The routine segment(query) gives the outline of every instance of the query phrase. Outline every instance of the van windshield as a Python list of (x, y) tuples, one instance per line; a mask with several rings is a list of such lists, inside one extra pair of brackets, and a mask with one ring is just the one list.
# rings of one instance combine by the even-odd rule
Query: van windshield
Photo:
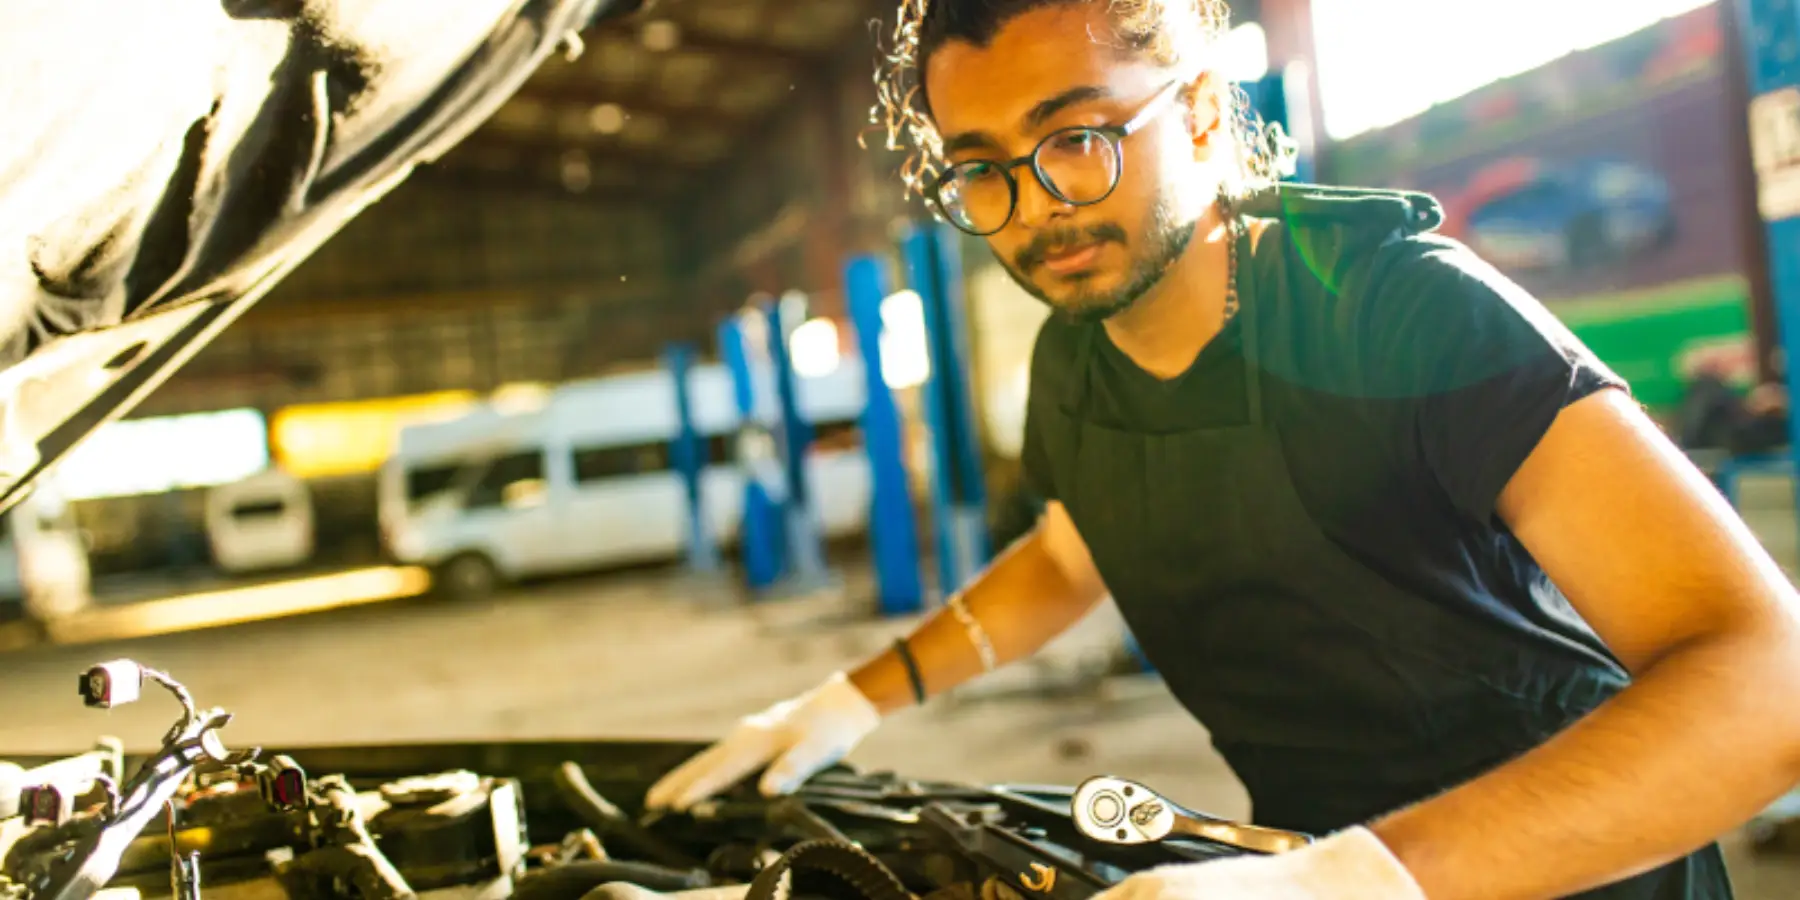
[(456, 465), (423, 466), (406, 472), (406, 498), (409, 505), (416, 505), (433, 496), (449, 489), (453, 486), (460, 468)]

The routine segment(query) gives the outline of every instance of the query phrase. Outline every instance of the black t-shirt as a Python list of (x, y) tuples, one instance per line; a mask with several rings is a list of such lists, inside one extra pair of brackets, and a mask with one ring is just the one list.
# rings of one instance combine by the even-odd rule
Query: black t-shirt
[(1034, 349), (1022, 461), (1027, 480), (1045, 498), (1058, 499), (1041, 433), (1044, 410), (1069, 389), (1081, 328), (1094, 330), (1083, 414), (1100, 426), (1141, 433), (1165, 433), (1246, 422), (1245, 366), (1251, 358), (1262, 372), (1265, 416), (1278, 431), (1296, 490), (1321, 530), (1350, 555), (1406, 590), (1444, 603), (1473, 605), (1482, 616), (1611, 669), (1618, 664), (1494, 512), (1497, 497), (1564, 406), (1606, 387), (1627, 387), (1530, 295), (1454, 240), (1428, 233), (1380, 232), (1358, 248), (1358, 234), (1279, 222), (1264, 232), (1253, 256), (1255, 294), (1240, 299), (1258, 318), (1256, 347), (1245, 350), (1241, 315), (1205, 348), (1188, 371), (1166, 383), (1143, 371), (1109, 341), (1102, 326), (1077, 324), (1054, 316), (1043, 326)]

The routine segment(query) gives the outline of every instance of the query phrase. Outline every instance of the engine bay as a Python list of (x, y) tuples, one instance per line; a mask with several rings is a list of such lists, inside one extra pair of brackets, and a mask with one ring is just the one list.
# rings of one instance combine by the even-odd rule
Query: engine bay
[(223, 733), (231, 714), (200, 706), (169, 674), (118, 659), (81, 674), (80, 695), (89, 707), (110, 709), (160, 689), (179, 701), (181, 714), (152, 753), (128, 758), (119, 739), (107, 736), (86, 752), (59, 758), (16, 758), (0, 763), (0, 898), (7, 900), (200, 900), (411, 900), (416, 897), (455, 900), (756, 900), (800, 896), (861, 900), (1084, 900), (1135, 872), (1162, 864), (1292, 850), (1310, 837), (1235, 823), (1183, 808), (1132, 782), (1100, 775), (1078, 786), (945, 784), (838, 766), (818, 774), (790, 796), (764, 798), (746, 784), (682, 813), (646, 812), (640, 802), (650, 784), (703, 747), (679, 742), (501, 742), (281, 749), (229, 748)]

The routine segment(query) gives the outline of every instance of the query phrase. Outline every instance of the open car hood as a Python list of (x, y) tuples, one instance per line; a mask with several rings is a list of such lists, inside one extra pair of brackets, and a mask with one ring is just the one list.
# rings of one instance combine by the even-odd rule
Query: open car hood
[(0, 190), (0, 511), (17, 502), (33, 479), (103, 423), (128, 411), (359, 212), (483, 123), (559, 45), (599, 17), (636, 8), (630, 0), (7, 0), (0, 4)]

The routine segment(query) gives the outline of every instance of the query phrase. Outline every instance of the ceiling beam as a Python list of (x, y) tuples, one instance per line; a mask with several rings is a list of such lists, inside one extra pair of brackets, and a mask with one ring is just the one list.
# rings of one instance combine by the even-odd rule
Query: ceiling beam
[(658, 185), (624, 181), (612, 182), (603, 180), (580, 192), (570, 191), (558, 181), (530, 173), (502, 173), (435, 166), (420, 169), (411, 180), (434, 189), (476, 193), (496, 193), (511, 196), (533, 196), (545, 199), (588, 205), (599, 203), (610, 205), (658, 205), (671, 202), (679, 196), (679, 184)]
[(617, 104), (628, 114), (637, 113), (650, 114), (666, 120), (675, 132), (696, 128), (729, 128), (734, 130), (766, 119), (769, 111), (743, 108), (718, 108), (699, 103), (692, 105), (678, 105), (641, 88), (620, 88), (595, 85), (565, 84), (536, 85), (528, 83), (516, 96), (548, 105), (579, 108), (585, 110), (607, 103)]
[[(765, 43), (735, 39), (698, 30), (677, 19), (670, 19), (676, 22), (679, 33), (677, 42), (667, 53), (689, 52), (702, 54), (730, 65), (764, 68), (777, 67), (789, 70), (811, 68), (829, 59), (835, 50), (817, 52), (772, 46)], [(641, 32), (650, 19), (633, 15), (629, 20), (608, 22), (590, 29), (583, 35), (592, 45), (601, 43), (595, 38), (614, 37), (641, 44)], [(603, 48), (596, 47), (596, 52), (604, 52)]]
[[(584, 150), (592, 163), (600, 164), (610, 160), (622, 162), (649, 172), (685, 175), (699, 172), (717, 164), (718, 160), (683, 162), (676, 155), (661, 149), (641, 149), (606, 140), (572, 140), (553, 135), (520, 135), (496, 132), (478, 132), (463, 142), (465, 146), (513, 152), (523, 165), (532, 161), (548, 161), (554, 164), (569, 150)], [(681, 135), (673, 135), (672, 142), (681, 142)]]

